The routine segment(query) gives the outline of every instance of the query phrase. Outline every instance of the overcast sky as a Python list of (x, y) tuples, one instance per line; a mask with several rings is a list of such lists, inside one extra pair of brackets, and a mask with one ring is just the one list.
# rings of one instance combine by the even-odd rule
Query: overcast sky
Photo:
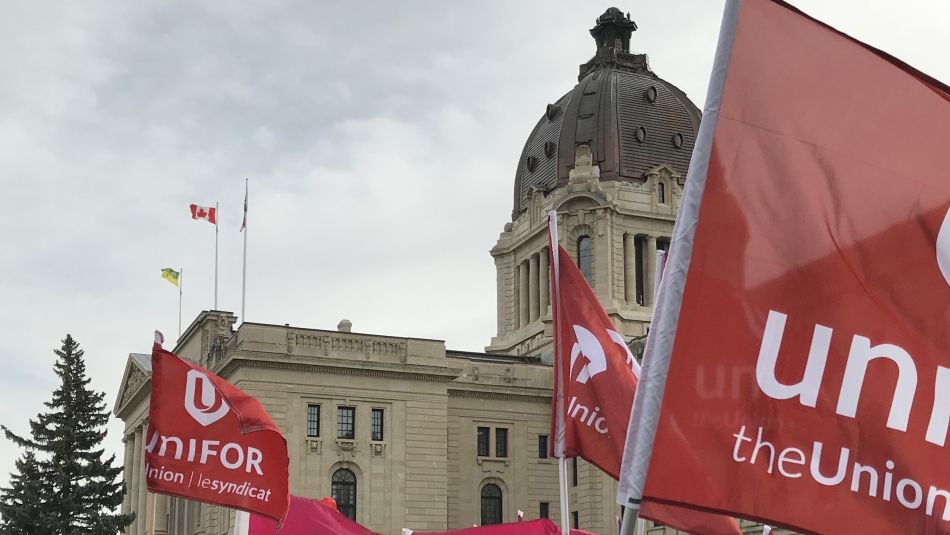
[[(220, 204), (220, 308), (239, 313), (241, 292), (241, 210), (245, 177), (250, 179), (247, 319), (251, 321), (330, 329), (347, 317), (358, 332), (445, 339), (448, 348), (481, 351), (495, 332), (495, 269), (489, 251), (510, 215), (514, 170), (526, 137), (546, 107), (576, 84), (577, 66), (591, 58), (595, 47), (587, 31), (610, 3), (484, 0), (463, 3), (431, 0), (339, 2), (7, 2), (0, 6), (0, 273), (0, 422), (22, 433), (56, 387), (52, 352), (68, 332), (85, 348), (93, 388), (105, 392), (111, 410), (128, 352), (148, 352), (156, 327), (173, 343), (178, 330), (178, 291), (160, 277), (160, 268), (183, 269), (183, 323), (213, 304), (214, 227), (189, 219), (188, 204)], [(796, 0), (792, 4), (848, 33), (893, 54), (945, 82), (950, 82), (950, 4), (944, 1)], [(653, 71), (683, 89), (701, 109), (723, 5), (720, 0), (619, 2), (640, 27), (631, 40), (632, 51), (648, 53)], [(0, 484), (5, 484), (18, 451), (0, 438)], [(118, 421), (110, 425), (109, 449), (120, 449)]]

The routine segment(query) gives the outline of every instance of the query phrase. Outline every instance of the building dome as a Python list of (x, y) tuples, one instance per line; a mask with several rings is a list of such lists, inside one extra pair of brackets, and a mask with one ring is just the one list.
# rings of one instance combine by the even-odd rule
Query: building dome
[(583, 145), (590, 146), (594, 164), (599, 167), (601, 181), (643, 181), (646, 171), (665, 164), (685, 178), (701, 115), (699, 110), (680, 89), (650, 71), (646, 54), (630, 54), (629, 39), (637, 25), (616, 8), (610, 8), (597, 19), (595, 27), (590, 31), (598, 47), (595, 56), (580, 67), (579, 82), (572, 90), (548, 106), (526, 142), (515, 176), (513, 220), (524, 210), (531, 191), (548, 191), (567, 184), (570, 170), (574, 165), (576, 147)]

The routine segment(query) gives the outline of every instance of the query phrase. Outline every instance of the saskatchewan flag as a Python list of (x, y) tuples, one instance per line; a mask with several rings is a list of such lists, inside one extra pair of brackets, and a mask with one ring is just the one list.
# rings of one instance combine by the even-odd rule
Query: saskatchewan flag
[(179, 281), (180, 273), (170, 268), (164, 268), (160, 271), (162, 272), (162, 277), (177, 287), (179, 287)]

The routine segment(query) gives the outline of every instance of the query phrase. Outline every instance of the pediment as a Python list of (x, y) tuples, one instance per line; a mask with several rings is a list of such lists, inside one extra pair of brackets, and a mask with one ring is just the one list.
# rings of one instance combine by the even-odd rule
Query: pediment
[(119, 412), (135, 398), (144, 385), (150, 379), (151, 373), (150, 356), (141, 354), (129, 354), (118, 392), (113, 412), (117, 417), (121, 417)]

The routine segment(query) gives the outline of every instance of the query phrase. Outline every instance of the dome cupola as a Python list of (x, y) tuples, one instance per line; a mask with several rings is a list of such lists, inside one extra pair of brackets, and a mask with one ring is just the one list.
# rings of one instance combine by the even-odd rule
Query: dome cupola
[(548, 105), (524, 146), (515, 176), (513, 219), (523, 212), (530, 192), (551, 190), (566, 185), (575, 162), (575, 151), (581, 144), (589, 147), (601, 181), (643, 181), (647, 171), (658, 165), (666, 165), (685, 178), (701, 112), (676, 86), (660, 78), (650, 69), (646, 55), (629, 52), (631, 34), (637, 29), (636, 23), (613, 6), (599, 16), (590, 32), (597, 46), (594, 58), (581, 65), (577, 85), (553, 104)]

